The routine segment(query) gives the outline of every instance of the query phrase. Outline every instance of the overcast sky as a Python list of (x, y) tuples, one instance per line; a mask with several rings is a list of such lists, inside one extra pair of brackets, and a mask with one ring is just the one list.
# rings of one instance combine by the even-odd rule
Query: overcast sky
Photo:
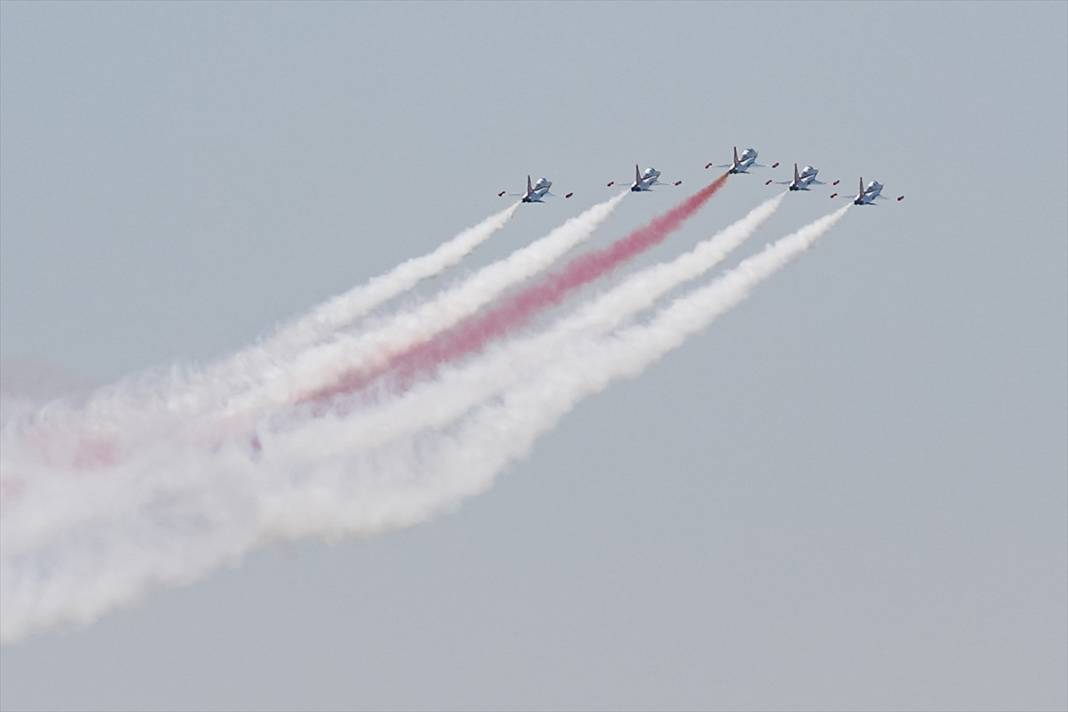
[[(495, 193), (543, 173), (574, 199), (527, 208), (447, 279), (501, 257), (606, 196), (606, 180), (627, 178), (636, 160), (696, 188), (737, 143), (784, 167), (732, 182), (684, 229), (628, 269), (673, 256), (756, 205), (793, 161), (815, 164), (828, 179), (877, 178), (906, 201), (851, 211), (821, 245), (655, 368), (585, 403), (485, 494), (429, 524), (372, 540), (309, 541), (262, 550), (192, 586), (161, 591), (86, 628), (45, 632), (0, 650), (0, 705), (5, 709), (532, 709), (1065, 709), (1068, 696), (1068, 3), (696, 4), (32, 3), (0, 3), (0, 343), (5, 389), (23, 373), (101, 384), (160, 364), (204, 362), (246, 344), (287, 318), (437, 244), (503, 206)], [(829, 210), (824, 192), (792, 196), (748, 248), (749, 252)], [(628, 198), (592, 242), (604, 244), (671, 205), (680, 193), (660, 192)]]

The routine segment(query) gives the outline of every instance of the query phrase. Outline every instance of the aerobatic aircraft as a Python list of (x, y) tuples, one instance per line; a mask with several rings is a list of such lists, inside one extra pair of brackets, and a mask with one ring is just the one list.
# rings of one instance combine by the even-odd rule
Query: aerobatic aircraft
[[(666, 185), (660, 182), (661, 172), (655, 168), (649, 167), (643, 173), (636, 163), (635, 168), (634, 181), (630, 187), (630, 191), (635, 192), (643, 192), (652, 190), (654, 185)], [(614, 180), (607, 183), (608, 188), (614, 185), (618, 182)], [(678, 180), (671, 184), (677, 186), (681, 185), (682, 181)]]
[[(717, 164), (717, 167), (728, 168), (727, 173), (732, 174), (747, 173), (750, 167), (766, 167), (762, 164), (756, 163), (756, 159), (758, 154), (756, 149), (751, 147), (744, 149), (740, 156), (735, 145), (733, 149), (732, 163), (728, 164)], [(774, 162), (770, 168), (778, 168), (779, 162)], [(705, 165), (706, 170), (714, 165), (710, 162)]]
[(807, 164), (800, 172), (795, 162), (794, 167), (793, 181), (775, 181), (769, 180), (765, 182), (765, 186), (774, 183), (784, 185), (788, 185), (788, 190), (793, 191), (808, 191), (811, 185), (821, 185), (825, 183), (816, 179), (819, 170)]
[[(886, 198), (880, 194), (884, 186), (876, 180), (872, 180), (865, 188), (862, 176), (858, 183), (858, 195), (850, 197), (855, 205), (875, 205), (874, 200)], [(905, 196), (901, 195), (896, 198), (897, 203), (902, 201)], [(839, 193), (834, 193), (829, 197), (834, 198), (839, 197)]]
[[(526, 193), (509, 193), (506, 191), (500, 191), (497, 195), (501, 197), (508, 195), (517, 197), (521, 197), (521, 202), (526, 203), (543, 203), (546, 196), (555, 196), (550, 190), (552, 183), (549, 179), (542, 177), (532, 184), (530, 174), (527, 178)], [(574, 192), (570, 192), (564, 195), (565, 199), (571, 198)]]

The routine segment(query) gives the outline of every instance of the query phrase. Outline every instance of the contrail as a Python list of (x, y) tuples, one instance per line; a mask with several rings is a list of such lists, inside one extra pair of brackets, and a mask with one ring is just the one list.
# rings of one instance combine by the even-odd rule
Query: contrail
[[(321, 370), (330, 368), (351, 350), (408, 343), (410, 339), (424, 338), (459, 321), (514, 284), (536, 273), (589, 237), (622, 201), (625, 191), (584, 211), (537, 241), (488, 266), (415, 309), (382, 319), (380, 327), (358, 337), (344, 337), (309, 349), (292, 361), (274, 358), (269, 352), (254, 347), (246, 349), (225, 362), (225, 367), (197, 371), (150, 374), (100, 389), (84, 404), (53, 403), (30, 418), (4, 424), (0, 452), (0, 477), (4, 492), (22, 491), (34, 470), (47, 472), (47, 477), (33, 477), (32, 493), (42, 490), (52, 473), (86, 468), (110, 472), (111, 478), (93, 478), (103, 486), (128, 487), (120, 496), (131, 497), (145, 487), (136, 459), (155, 449), (221, 450), (237, 439), (246, 444), (252, 439), (257, 419), (278, 402), (290, 405), (291, 382), (299, 384), (302, 376), (310, 380), (305, 390), (322, 383)], [(91, 509), (74, 504), (64, 523), (75, 523), (80, 515), (94, 516)], [(157, 447), (165, 440), (170, 448)]]
[(229, 410), (237, 414), (256, 411), (262, 407), (290, 403), (342, 374), (356, 364), (369, 369), (379, 368), (390, 355), (400, 352), (411, 344), (421, 342), (449, 329), (476, 312), (511, 287), (537, 274), (590, 237), (611, 214), (627, 194), (623, 192), (590, 208), (556, 228), (544, 237), (479, 270), (475, 274), (440, 293), (416, 308), (386, 317), (379, 323), (355, 335), (343, 334), (298, 356), (292, 364), (279, 364), (268, 377), (268, 388), (247, 399), (236, 402)]
[(262, 345), (269, 350), (279, 346), (288, 349), (298, 348), (316, 342), (369, 313), (377, 307), (414, 287), (421, 281), (434, 276), (453, 266), (506, 225), (513, 216), (520, 203), (516, 202), (472, 227), (463, 231), (428, 254), (407, 260), (391, 270), (320, 305), (311, 312), (279, 330)]
[[(766, 247), (763, 251), (742, 261), (737, 267), (710, 284), (675, 300), (648, 324), (631, 327), (603, 339), (574, 342), (565, 351), (558, 353), (553, 367), (506, 394), (499, 403), (485, 406), (458, 432), (442, 439), (440, 450), (428, 456), (440, 464), (441, 471), (456, 477), (448, 482), (440, 480), (435, 483), (440, 500), (434, 503), (434, 510), (421, 513), (424, 518), (455, 505), (462, 499), (487, 490), (499, 470), (528, 454), (539, 436), (550, 430), (585, 397), (598, 393), (615, 381), (636, 376), (746, 298), (754, 288), (807, 250), (845, 215), (851, 205), (846, 205)], [(404, 511), (397, 521), (409, 521), (417, 518), (414, 512)]]
[[(293, 392), (307, 391), (322, 383), (347, 355), (408, 343), (410, 339), (424, 338), (459, 321), (517, 282), (539, 272), (585, 239), (609, 216), (627, 193), (620, 193), (571, 219), (545, 237), (484, 268), (415, 309), (384, 317), (365, 333), (338, 335), (333, 340), (300, 350), (287, 357), (283, 352), (296, 342), (277, 337), (267, 345), (253, 345), (205, 369), (173, 369), (145, 374), (99, 390), (86, 404), (72, 410), (59, 403), (49, 408), (46, 422), (35, 425), (37, 439), (52, 465), (80, 466), (86, 461), (105, 464), (121, 459), (128, 450), (162, 435), (218, 444), (230, 437), (251, 437), (256, 419), (267, 409), (279, 403), (291, 404)], [(295, 323), (292, 333), (311, 337), (323, 320), (312, 316)], [(516, 208), (517, 203), (473, 229), (481, 234)], [(354, 311), (344, 306), (321, 312), (337, 322)], [(81, 437), (60, 438), (54, 434), (78, 429)], [(359, 304), (371, 303), (361, 296)]]
[[(218, 381), (225, 380), (233, 385), (231, 397), (260, 384), (259, 375), (265, 371), (271, 372), (306, 348), (330, 336), (392, 299), (410, 290), (420, 282), (441, 273), (459, 262), (472, 251), (499, 231), (510, 221), (520, 204), (516, 202), (473, 226), (463, 231), (428, 254), (407, 260), (385, 273), (321, 304), (305, 315), (280, 328), (268, 338), (200, 371), (191, 371), (171, 384), (171, 389), (178, 392), (177, 400), (187, 405), (200, 402), (195, 396), (197, 386), (204, 385), (213, 390), (211, 406), (219, 406)], [(195, 412), (186, 408), (187, 415)]]
[(780, 207), (786, 193), (780, 193), (759, 205), (742, 218), (673, 260), (645, 268), (557, 322), (543, 333), (501, 344), (478, 359), (442, 373), (439, 378), (424, 382), (394, 399), (386, 401), (342, 421), (323, 423), (324, 443), (332, 439), (324, 436), (332, 427), (348, 434), (334, 440), (343, 451), (373, 447), (422, 429), (444, 427), (495, 394), (531, 377), (532, 373), (555, 363), (557, 354), (569, 341), (594, 338), (606, 334), (680, 285), (707, 273), (747, 239)]
[[(454, 265), (505, 226), (521, 204), (516, 202), (455, 236), (428, 254), (409, 260), (359, 286), (316, 307), (308, 314), (280, 328), (270, 337), (216, 362), (200, 368), (173, 367), (168, 371), (150, 373), (101, 390), (89, 406), (106, 410), (106, 419), (124, 412), (131, 413), (133, 421), (119, 426), (129, 440), (145, 422), (146, 412), (191, 418), (223, 408), (240, 394), (262, 386), (264, 374), (273, 374), (302, 350), (366, 315), (389, 300), (409, 290), (421, 281), (436, 275)], [(74, 460), (83, 456), (75, 453)]]
[[(710, 284), (681, 297), (662, 309), (650, 323), (630, 327), (605, 338), (576, 340), (561, 346), (551, 367), (526, 374), (528, 378), (497, 402), (483, 407), (457, 430), (440, 433), (432, 446), (415, 447), (403, 439), (396, 444), (414, 449), (420, 469), (409, 474), (413, 479), (403, 483), (403, 491), (410, 496), (389, 497), (389, 508), (375, 509), (374, 526), (384, 529), (412, 525), (458, 505), (461, 500), (485, 491), (504, 467), (528, 454), (536, 440), (586, 397), (598, 393), (615, 381), (637, 375), (746, 298), (752, 289), (802, 254), (842, 218), (851, 206), (846, 205), (775, 242)], [(319, 525), (329, 522), (341, 532), (364, 532), (365, 521), (346, 520), (342, 506), (318, 509)], [(321, 433), (308, 431), (280, 438), (277, 445), (297, 451), (308, 450), (322, 444)], [(292, 534), (306, 532), (307, 522), (300, 511), (278, 509), (278, 526)], [(266, 447), (268, 453), (276, 443), (270, 442)]]
[(523, 326), (539, 311), (559, 303), (571, 293), (663, 241), (701, 208), (726, 182), (728, 175), (724, 174), (680, 204), (605, 248), (579, 256), (559, 271), (549, 275), (507, 299), (503, 303), (428, 340), (411, 339), (406, 350), (389, 354), (383, 362), (370, 366), (363, 364), (337, 378), (335, 382), (306, 396), (301, 400), (322, 402), (361, 388), (385, 372), (401, 381), (410, 380), (415, 373), (432, 369), (442, 364), (479, 349), (489, 341)]
[(520, 456), (582, 398), (599, 391), (615, 380), (636, 374), (746, 296), (752, 288), (802, 252), (843, 216), (846, 207), (777, 242), (711, 284), (674, 301), (646, 325), (629, 327), (609, 337), (562, 343), (554, 363), (452, 429), (402, 439), (371, 451), (330, 456), (346, 433), (325, 432), (322, 425), (334, 416), (295, 421), (292, 428), (270, 432), (262, 453), (254, 457), (241, 442), (210, 452), (164, 436), (120, 461), (85, 472), (57, 471), (32, 460), (33, 446), (16, 447), (18, 432), (5, 426), (0, 454), (0, 470), (23, 469), (34, 477), (33, 486), (17, 498), (0, 500), (0, 639), (7, 643), (40, 628), (68, 622), (89, 622), (107, 611), (134, 602), (155, 586), (187, 584), (254, 549), (277, 539), (310, 536), (372, 535), (421, 522), (490, 486), (499, 470)]

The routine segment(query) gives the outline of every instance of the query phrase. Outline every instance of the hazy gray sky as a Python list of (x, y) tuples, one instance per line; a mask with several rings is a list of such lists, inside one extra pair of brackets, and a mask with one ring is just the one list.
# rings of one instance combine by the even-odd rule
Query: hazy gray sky
[[(696, 187), (734, 145), (757, 145), (766, 161), (813, 163), (830, 179), (878, 178), (906, 201), (852, 212), (820, 246), (654, 369), (584, 404), (489, 492), (430, 524), (373, 540), (291, 544), (262, 551), (188, 588), (164, 590), (87, 628), (43, 633), (0, 651), (0, 705), (5, 709), (376, 708), (1065, 709), (1068, 696), (1068, 3), (696, 4), (4, 3), (0, 16), (0, 355), (103, 383), (152, 366), (208, 360), (247, 343), (279, 321), (431, 247), (501, 207), (495, 192), (543, 173), (576, 198), (526, 209), (448, 279), (510, 252), (606, 195), (606, 180), (626, 178), (637, 160)], [(733, 181), (689, 225), (638, 263), (671, 257), (749, 209), (769, 193), (763, 174)], [(825, 192), (791, 196), (749, 250), (829, 210)], [(666, 191), (627, 199), (593, 242), (603, 244), (673, 203)]]

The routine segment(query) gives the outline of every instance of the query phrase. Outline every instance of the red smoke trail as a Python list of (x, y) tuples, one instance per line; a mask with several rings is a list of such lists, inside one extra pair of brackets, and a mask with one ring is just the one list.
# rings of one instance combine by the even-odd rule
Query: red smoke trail
[(390, 358), (384, 366), (371, 370), (353, 370), (343, 375), (333, 384), (302, 398), (300, 402), (321, 402), (359, 389), (386, 373), (396, 376), (401, 383), (406, 383), (418, 372), (432, 369), (446, 362), (480, 349), (489, 341), (519, 328), (541, 310), (559, 303), (573, 291), (604, 275), (628, 260), (660, 243), (694, 214), (725, 184), (727, 178), (725, 174), (666, 213), (603, 249), (579, 256), (558, 272), (550, 274), (481, 315), (475, 316), (424, 342), (416, 344)]

